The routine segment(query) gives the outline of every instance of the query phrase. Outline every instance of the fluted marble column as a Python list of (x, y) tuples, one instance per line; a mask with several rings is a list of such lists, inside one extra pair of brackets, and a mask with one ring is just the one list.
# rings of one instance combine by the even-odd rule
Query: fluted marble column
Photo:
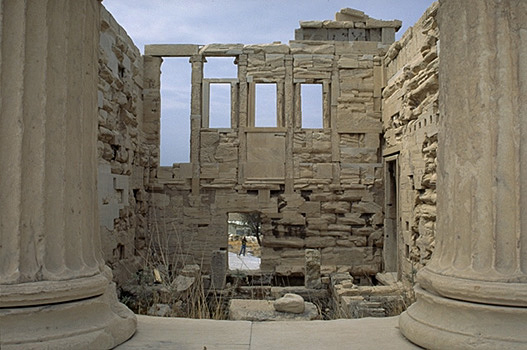
[(401, 332), (414, 343), (430, 349), (527, 349), (527, 343), (527, 227), (527, 0), (440, 0), (440, 108), (443, 119), (439, 140), (438, 205), (437, 242), (431, 261), (418, 275), (416, 291), (417, 301), (400, 319)]
[(111, 348), (129, 338), (135, 332), (135, 316), (117, 301), (109, 269), (105, 267), (101, 253), (98, 221), (96, 179), (97, 160), (96, 155), (99, 15), (100, 5), (96, 0), (4, 0), (0, 2), (0, 349), (53, 348), (98, 349)]

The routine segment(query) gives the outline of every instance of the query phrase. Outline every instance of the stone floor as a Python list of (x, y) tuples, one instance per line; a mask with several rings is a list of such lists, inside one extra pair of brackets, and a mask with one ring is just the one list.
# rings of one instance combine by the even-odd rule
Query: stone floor
[(341, 350), (368, 350), (373, 349), (416, 350), (421, 348), (409, 343), (398, 331), (398, 317), (380, 318), (346, 319), (330, 321), (287, 321), (265, 322), (201, 320), (178, 318), (164, 318), (145, 316), (138, 316), (138, 326), (136, 334), (127, 342), (115, 349), (120, 350), (159, 349), (182, 350), (294, 350), (317, 350), (321, 349), (328, 350), (336, 349)]

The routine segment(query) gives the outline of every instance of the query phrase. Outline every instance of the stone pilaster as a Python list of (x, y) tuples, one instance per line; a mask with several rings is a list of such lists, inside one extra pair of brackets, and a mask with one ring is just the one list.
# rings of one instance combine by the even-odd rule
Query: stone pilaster
[(143, 99), (144, 108), (143, 111), (143, 127), (145, 134), (145, 139), (154, 151), (153, 152), (152, 161), (155, 163), (150, 165), (153, 167), (160, 165), (160, 152), (159, 148), (160, 142), (160, 138), (161, 102), (161, 65), (163, 61), (161, 57), (158, 57), (145, 55), (143, 61), (143, 74), (144, 78)]
[(421, 346), (432, 349), (524, 349), (527, 343), (527, 336), (523, 330), (527, 321), (527, 217), (523, 212), (527, 206), (527, 121), (527, 2), (518, 0), (474, 0), (468, 1), (442, 0), (439, 12), (441, 36), (440, 67), (440, 108), (443, 121), (439, 142), (437, 243), (431, 262), (416, 276), (419, 285), (415, 288), (417, 300), (401, 318), (401, 330), (406, 337)]
[(238, 135), (240, 143), (239, 147), (238, 158), (239, 165), (238, 170), (238, 183), (244, 183), (244, 171), (247, 161), (246, 157), (247, 151), (247, 139), (245, 131), (248, 126), (248, 113), (249, 91), (247, 79), (248, 57), (246, 54), (241, 54), (237, 58), (239, 88), (238, 109), (238, 124), (234, 127), (238, 127)]
[(0, 349), (54, 348), (111, 348), (129, 338), (135, 332), (135, 316), (117, 301), (110, 271), (104, 264), (101, 253), (97, 205), (97, 162), (96, 158), (99, 2), (94, 0), (64, 1), (56, 0), (0, 2), (0, 63), (1, 67), (0, 84), (0, 204)]
[(190, 62), (192, 66), (191, 81), (191, 138), (190, 161), (192, 165), (192, 195), (199, 195), (200, 167), (199, 159), (200, 141), (200, 133), (202, 125), (202, 93), (203, 71), (204, 57), (200, 55), (195, 55), (190, 57)]

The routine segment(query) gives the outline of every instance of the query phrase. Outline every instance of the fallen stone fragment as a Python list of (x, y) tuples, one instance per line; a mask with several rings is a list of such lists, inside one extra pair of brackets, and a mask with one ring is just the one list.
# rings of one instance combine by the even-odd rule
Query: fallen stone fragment
[(299, 314), (303, 313), (305, 310), (305, 303), (303, 298), (299, 295), (291, 293), (287, 293), (281, 298), (277, 299), (274, 303), (274, 307), (276, 311), (283, 312)]
[(173, 281), (172, 285), (178, 293), (179, 292), (183, 292), (187, 290), (193, 285), (196, 280), (195, 277), (189, 277), (181, 275), (178, 275), (174, 281)]
[(170, 306), (166, 304), (154, 304), (148, 309), (147, 314), (151, 316), (165, 317), (169, 317), (171, 313), (172, 310)]

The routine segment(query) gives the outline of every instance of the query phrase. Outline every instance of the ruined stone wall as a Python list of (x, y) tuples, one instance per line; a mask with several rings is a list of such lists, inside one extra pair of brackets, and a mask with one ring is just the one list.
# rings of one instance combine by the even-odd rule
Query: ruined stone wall
[(102, 244), (105, 261), (113, 269), (114, 280), (121, 284), (127, 281), (142, 264), (146, 233), (147, 196), (145, 190), (144, 179), (149, 173), (149, 149), (145, 143), (142, 128), (143, 105), (142, 101), (143, 79), (143, 59), (137, 47), (108, 11), (101, 6), (100, 43), (99, 53), (98, 116), (99, 125), (98, 142), (99, 168), (98, 174), (99, 214)]
[[(208, 270), (212, 250), (227, 249), (227, 216), (229, 212), (257, 212), (261, 214), (263, 235), (262, 270), (283, 275), (303, 275), (306, 248), (320, 249), (322, 272), (348, 271), (357, 276), (370, 276), (382, 270), (383, 197), (381, 144), (381, 91), (383, 84), (382, 60), (389, 46), (377, 41), (293, 41), (288, 45), (278, 43), (262, 45), (233, 45), (213, 44), (202, 47), (187, 45), (150, 45), (144, 51), (152, 65), (150, 72), (158, 74), (162, 56), (188, 56), (192, 65), (191, 148), (191, 163), (157, 168), (151, 178), (152, 200), (150, 230), (174, 253), (173, 264), (200, 263)], [(208, 85), (220, 82), (231, 83), (232, 99), (231, 127), (222, 129), (209, 128)], [(277, 93), (277, 111), (277, 127), (255, 127), (254, 90), (258, 83), (275, 84)], [(323, 127), (318, 129), (302, 129), (301, 84), (321, 84), (323, 93)], [(211, 56), (234, 57), (238, 66), (238, 79), (204, 79), (202, 73), (206, 58)], [(151, 104), (144, 103), (149, 119), (158, 101), (156, 96)], [(159, 81), (156, 77), (145, 76), (145, 80)], [(158, 131), (152, 130), (152, 140)]]
[(384, 141), (383, 154), (386, 159), (397, 159), (397, 216), (394, 229), (397, 239), (398, 261), (399, 276), (403, 281), (412, 282), (416, 271), (424, 265), (429, 259), (434, 247), (436, 212), (436, 156), (439, 119), (438, 104), (438, 65), (439, 35), (436, 17), (438, 6), (437, 2), (431, 6), (414, 26), (408, 29), (401, 39), (390, 47), (384, 61), (388, 81), (383, 91), (383, 119)]

